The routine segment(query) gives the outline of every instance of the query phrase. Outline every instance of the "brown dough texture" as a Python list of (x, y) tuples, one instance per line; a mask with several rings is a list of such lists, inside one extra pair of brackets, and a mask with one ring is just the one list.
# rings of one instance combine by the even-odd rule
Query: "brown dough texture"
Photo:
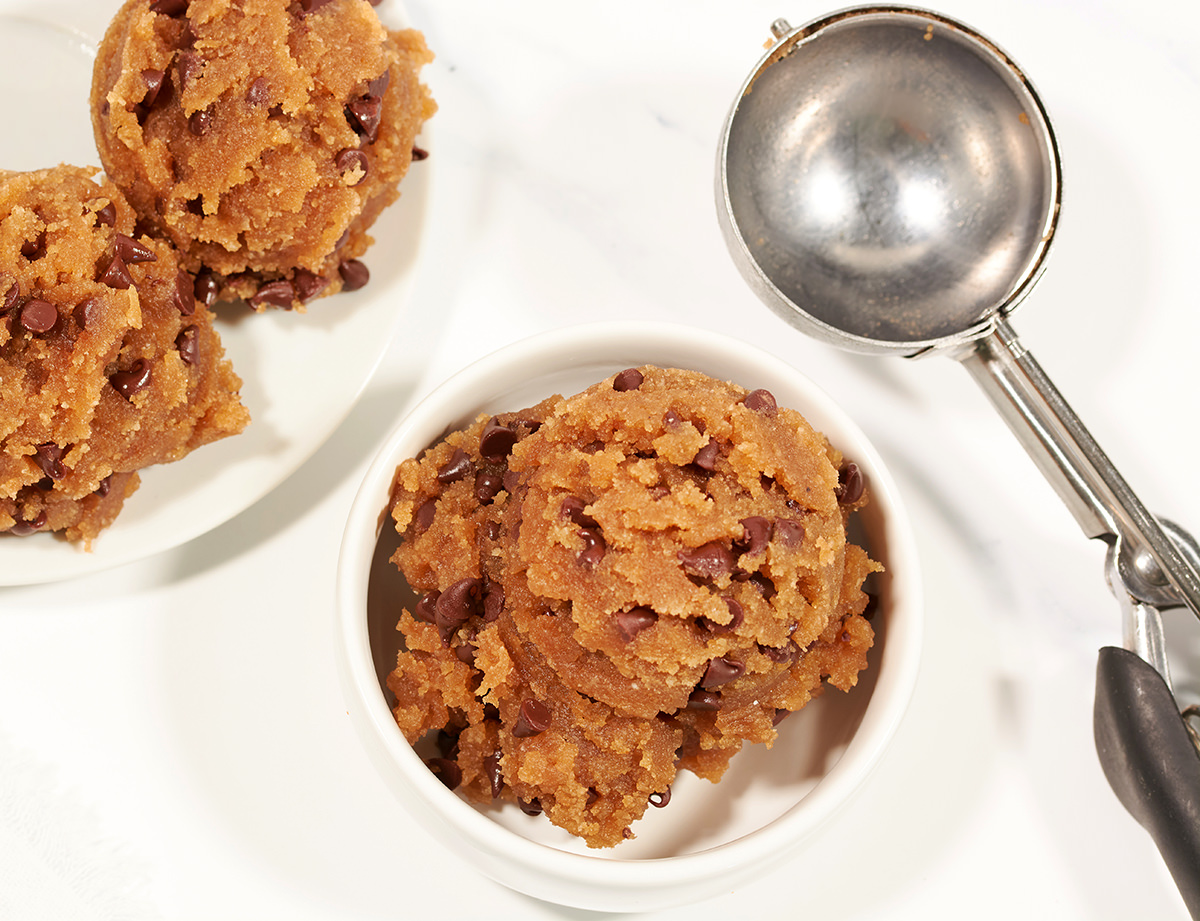
[(363, 267), (357, 260), (373, 242), (366, 230), (399, 195), (398, 186), (414, 158), (415, 138), (436, 107), (418, 72), (432, 57), (419, 31), (387, 31), (367, 0), (129, 0), (119, 9), (100, 45), (94, 71), (91, 99), (93, 128), (103, 167), (133, 206), (146, 230), (175, 244), (185, 265), (216, 298), (246, 298), (255, 308), (299, 308), (316, 297), (361, 286)]
[(441, 751), (427, 763), (445, 782), (472, 801), (514, 800), (596, 847), (618, 845), (650, 804), (663, 805), (679, 768), (716, 782), (744, 742), (773, 743), (778, 721), (822, 692), (826, 683), (847, 691), (855, 684), (873, 641), (863, 580), (881, 567), (846, 537), (846, 518), (868, 501), (863, 476), (796, 412), (778, 406), (767, 391), (752, 391), (690, 371), (646, 366), (616, 375), (571, 398), (554, 397), (523, 411), (482, 418), (399, 466), (390, 510), (402, 539), (394, 559), (420, 600), (399, 618), (405, 644), (387, 684), (396, 696), (395, 718), (410, 743), (435, 736)]
[(97, 170), (66, 166), (24, 173), (0, 171), (0, 533), (62, 532), (71, 540), (88, 543), (119, 514), (125, 498), (137, 488), (140, 468), (180, 459), (195, 448), (241, 431), (250, 419), (238, 396), (241, 382), (226, 359), (209, 310), (195, 299), (192, 276), (181, 268), (175, 251), (167, 244), (136, 233), (134, 211), (111, 182), (91, 178)]

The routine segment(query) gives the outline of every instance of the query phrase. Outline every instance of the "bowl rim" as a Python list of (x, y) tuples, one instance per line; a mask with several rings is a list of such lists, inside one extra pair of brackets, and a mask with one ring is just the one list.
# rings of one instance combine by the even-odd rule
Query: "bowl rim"
[[(733, 865), (753, 876), (779, 862), (829, 819), (877, 765), (905, 713), (916, 682), (923, 628), (922, 590), (911, 527), (891, 475), (865, 434), (816, 383), (780, 358), (738, 338), (693, 327), (654, 321), (604, 321), (552, 329), (513, 341), (462, 368), (404, 410), (364, 475), (347, 519), (337, 566), (336, 641), (344, 696), (359, 735), (382, 773), (381, 758), (399, 771), (407, 788), (397, 789), (394, 770), (384, 779), (422, 826), (446, 843), (448, 839), (468, 844), (486, 859), (473, 865), (498, 882), (543, 899), (594, 909), (601, 892), (613, 892), (606, 909), (681, 903), (663, 900), (671, 890), (715, 879), (728, 889)], [(424, 765), (398, 729), (378, 683), (367, 630), (368, 579), (378, 537), (388, 522), (386, 507), (396, 467), (464, 420), (464, 406), (483, 406), (501, 400), (515, 370), (544, 364), (560, 373), (590, 363), (618, 366), (622, 355), (662, 351), (665, 361), (643, 360), (635, 364), (690, 366), (709, 374), (723, 362), (761, 369), (764, 377), (790, 380), (805, 396), (805, 406), (794, 406), (820, 431), (836, 419), (835, 445), (852, 440), (855, 460), (866, 465), (883, 522), (894, 605), (889, 615), (887, 641), (876, 667), (876, 685), (858, 727), (836, 763), (795, 804), (750, 833), (693, 853), (675, 856), (627, 858), (570, 852), (525, 837), (492, 820), (448, 790)], [(497, 873), (493, 864), (535, 867), (538, 879), (516, 879)], [(686, 365), (670, 357), (685, 352), (694, 356)]]

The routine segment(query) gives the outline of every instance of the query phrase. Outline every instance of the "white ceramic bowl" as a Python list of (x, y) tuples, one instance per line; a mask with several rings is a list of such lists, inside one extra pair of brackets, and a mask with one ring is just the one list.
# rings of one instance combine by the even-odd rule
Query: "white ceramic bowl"
[[(644, 323), (602, 323), (554, 331), (512, 344), (467, 367), (435, 390), (402, 419), (371, 466), (353, 506), (343, 540), (337, 585), (339, 663), (349, 711), (368, 753), (387, 784), (425, 830), (466, 863), (508, 887), (544, 900), (595, 911), (642, 911), (684, 904), (735, 888), (792, 856), (855, 792), (881, 757), (906, 709), (916, 677), (922, 629), (921, 591), (912, 535), (891, 478), (869, 441), (824, 392), (785, 362), (735, 339), (681, 326)], [(771, 749), (748, 745), (733, 760), (724, 780), (715, 785), (684, 772), (675, 780), (668, 808), (652, 809), (634, 826), (637, 838), (608, 851), (590, 850), (540, 817), (527, 817), (514, 806), (478, 808), (459, 798), (430, 773), (395, 725), (381, 680), (395, 664), (397, 606), (408, 586), (387, 560), (397, 540), (384, 514), (395, 467), (482, 412), (516, 411), (554, 393), (573, 394), (618, 370), (644, 364), (693, 369), (752, 389), (769, 388), (781, 406), (797, 409), (867, 474), (873, 500), (860, 517), (868, 548), (888, 569), (874, 586), (881, 599), (872, 623), (878, 633), (868, 669), (849, 695), (833, 689), (780, 725), (780, 738)]]

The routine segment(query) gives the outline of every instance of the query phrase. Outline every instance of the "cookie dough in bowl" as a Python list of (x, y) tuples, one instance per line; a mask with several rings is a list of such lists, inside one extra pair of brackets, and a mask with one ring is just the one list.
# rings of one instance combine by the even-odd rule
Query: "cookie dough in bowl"
[[(409, 411), (370, 468), (347, 525), (339, 568), (338, 603), (340, 659), (350, 714), (376, 767), (419, 824), (473, 866), (507, 886), (550, 901), (599, 910), (642, 910), (689, 902), (735, 887), (790, 856), (849, 798), (878, 760), (908, 703), (920, 647), (920, 599), (911, 535), (890, 478), (871, 445), (825, 394), (780, 360), (730, 338), (672, 325), (620, 323), (561, 330), (511, 345), (457, 374)], [(808, 439), (795, 458), (772, 454), (769, 419)], [(823, 565), (837, 570), (836, 587), (816, 574)]]
[(300, 308), (320, 296), (359, 287), (367, 280), (361, 257), (372, 242), (367, 230), (399, 194), (398, 186), (412, 161), (424, 156), (415, 139), (436, 106), (418, 76), (432, 56), (418, 30), (387, 30), (365, 0), (126, 0), (99, 45), (90, 105), (100, 159), (113, 182), (125, 192), (147, 229), (172, 241), (209, 298), (244, 298), (257, 308)]

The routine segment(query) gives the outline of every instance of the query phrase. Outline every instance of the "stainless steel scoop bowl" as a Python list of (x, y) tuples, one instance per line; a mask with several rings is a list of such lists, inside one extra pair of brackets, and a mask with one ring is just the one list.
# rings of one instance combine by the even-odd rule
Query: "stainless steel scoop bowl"
[[(939, 13), (909, 7), (865, 6), (836, 12), (795, 29), (781, 19), (771, 26), (774, 41), (738, 93), (722, 134), (717, 171), (718, 214), (729, 250), (752, 289), (779, 315), (819, 340), (860, 353), (943, 354), (958, 360), (970, 371), (1073, 513), (1086, 535), (1109, 544), (1107, 578), (1125, 613), (1127, 657), (1100, 656), (1096, 719), (1098, 751), (1118, 795), (1154, 834), (1193, 912), (1200, 918), (1200, 760), (1171, 694), (1158, 610), (1184, 606), (1200, 617), (1200, 548), (1186, 531), (1151, 516), (1014, 333), (1008, 318), (1043, 270), (1059, 219), (1062, 174), (1058, 146), (1049, 118), (1033, 84), (1007, 54), (978, 32)], [(1146, 764), (1163, 764), (1164, 743), (1154, 734), (1165, 726), (1179, 746), (1160, 787), (1145, 784)], [(1146, 682), (1162, 682), (1168, 711), (1144, 705)], [(1175, 793), (1172, 816), (1161, 828), (1162, 804)]]

